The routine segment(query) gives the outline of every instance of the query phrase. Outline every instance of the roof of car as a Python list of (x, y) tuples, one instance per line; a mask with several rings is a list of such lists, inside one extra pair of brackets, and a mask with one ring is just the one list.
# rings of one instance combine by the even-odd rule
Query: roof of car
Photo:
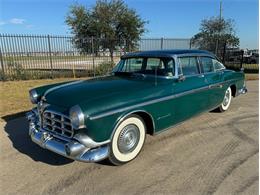
[(204, 55), (209, 56), (215, 58), (215, 55), (210, 52), (203, 50), (185, 49), (178, 49), (174, 50), (157, 50), (147, 51), (143, 51), (128, 53), (122, 56), (122, 58), (139, 57), (171, 57), (174, 55), (192, 54)]

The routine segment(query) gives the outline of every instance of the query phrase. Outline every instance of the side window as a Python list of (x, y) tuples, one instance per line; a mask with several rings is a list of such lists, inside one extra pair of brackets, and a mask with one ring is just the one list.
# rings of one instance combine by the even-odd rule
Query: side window
[(213, 59), (208, 57), (201, 57), (200, 60), (201, 58), (201, 62), (202, 68), (204, 72), (204, 73), (213, 72), (214, 72)]
[(179, 60), (180, 65), (182, 70), (182, 74), (185, 75), (194, 75), (199, 74), (198, 66), (197, 62), (197, 58), (195, 57), (180, 57)]
[(157, 71), (157, 74), (163, 76), (173, 76), (174, 72), (173, 71), (174, 63), (173, 59), (169, 58), (147, 58), (147, 63), (145, 71), (148, 74), (155, 74), (155, 71)]
[(147, 62), (146, 70), (152, 70), (156, 68), (158, 69), (162, 69), (164, 68), (162, 60), (158, 58), (149, 58), (148, 57)]
[(221, 63), (215, 59), (213, 59), (213, 61), (214, 69), (217, 70), (225, 69), (225, 66)]
[(166, 75), (169, 76), (173, 76), (174, 74), (174, 60), (172, 59), (166, 59), (165, 61), (166, 71)]
[(122, 71), (127, 72), (134, 72), (141, 71), (143, 62), (143, 58), (128, 58), (130, 59), (126, 59), (125, 62), (125, 66), (124, 66)]

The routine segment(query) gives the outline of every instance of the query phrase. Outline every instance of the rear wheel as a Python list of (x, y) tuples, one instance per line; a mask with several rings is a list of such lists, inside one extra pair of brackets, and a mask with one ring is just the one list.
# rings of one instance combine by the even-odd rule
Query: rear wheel
[(230, 86), (226, 91), (224, 97), (224, 98), (222, 103), (219, 107), (220, 112), (224, 112), (224, 111), (228, 110), (229, 107), (231, 103), (232, 97), (232, 92)]
[(146, 128), (142, 118), (136, 115), (131, 115), (122, 122), (119, 125), (115, 131), (112, 140), (110, 144), (110, 150), (109, 161), (115, 165), (120, 165), (128, 162), (134, 159), (140, 152), (143, 146), (145, 140), (146, 132)]

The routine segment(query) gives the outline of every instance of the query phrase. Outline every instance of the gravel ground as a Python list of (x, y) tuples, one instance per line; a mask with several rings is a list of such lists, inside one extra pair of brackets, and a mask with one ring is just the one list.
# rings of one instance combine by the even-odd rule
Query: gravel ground
[(123, 166), (116, 167), (105, 162), (89, 164), (69, 160), (41, 148), (31, 142), (27, 132), (27, 123), (25, 118), (19, 118), (6, 122), (0, 122), (0, 145), (1, 149), (0, 162), (0, 182), (1, 194), (102, 194), (148, 194), (152, 193), (175, 194), (258, 194), (258, 123), (258, 81), (249, 81), (247, 84), (249, 92), (245, 95), (237, 97), (233, 101), (229, 111), (222, 113), (211, 112), (203, 114), (154, 137), (148, 136), (143, 150), (135, 160)]

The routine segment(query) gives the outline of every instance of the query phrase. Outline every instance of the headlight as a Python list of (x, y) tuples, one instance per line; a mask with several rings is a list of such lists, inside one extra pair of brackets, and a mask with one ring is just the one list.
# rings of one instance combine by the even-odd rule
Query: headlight
[(84, 115), (81, 109), (78, 105), (74, 106), (70, 109), (70, 118), (73, 128), (76, 129), (85, 128), (84, 117)]
[(38, 100), (39, 100), (39, 96), (36, 91), (37, 90), (32, 89), (32, 91), (31, 89), (29, 93), (30, 95), (30, 99), (33, 104), (37, 104)]

